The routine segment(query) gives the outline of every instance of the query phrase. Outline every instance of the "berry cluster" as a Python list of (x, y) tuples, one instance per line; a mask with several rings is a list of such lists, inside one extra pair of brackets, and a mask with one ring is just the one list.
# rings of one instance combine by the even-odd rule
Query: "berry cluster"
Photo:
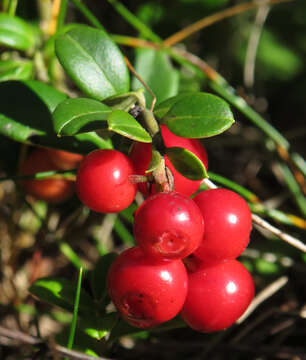
[(247, 308), (254, 295), (254, 284), (251, 276), (244, 266), (235, 259), (247, 245), (251, 229), (251, 215), (247, 204), (240, 196), (226, 189), (214, 189), (205, 191), (195, 196), (194, 200), (176, 192), (158, 193), (148, 197), (136, 211), (134, 222), (134, 234), (137, 246), (122, 253), (111, 266), (108, 276), (108, 285), (110, 296), (122, 317), (130, 324), (142, 328), (152, 327), (170, 319), (180, 313), (185, 322), (192, 328), (199, 331), (210, 332), (225, 329), (235, 322)]

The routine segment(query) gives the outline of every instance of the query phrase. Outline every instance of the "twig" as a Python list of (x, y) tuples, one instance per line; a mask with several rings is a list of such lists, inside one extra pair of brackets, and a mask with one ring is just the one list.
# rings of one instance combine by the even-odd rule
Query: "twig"
[(11, 330), (4, 327), (0, 326), (0, 336), (15, 340), (22, 343), (33, 345), (42, 345), (46, 346), (49, 351), (57, 354), (63, 356), (70, 358), (68, 359), (81, 360), (110, 360), (106, 358), (96, 357), (91, 356), (72, 350), (70, 350), (62, 346), (56, 344), (51, 346), (51, 342), (45, 342), (38, 338), (24, 333), (17, 330)]
[(134, 67), (131, 64), (127, 57), (123, 57), (125, 58), (125, 61), (129, 69), (132, 73), (141, 83), (150, 94), (153, 98), (150, 110), (152, 112), (154, 108), (156, 101), (156, 97), (152, 90), (151, 89), (141, 77), (136, 71)]
[(255, 63), (258, 46), (263, 27), (269, 12), (270, 8), (267, 4), (263, 4), (265, 5), (259, 7), (255, 20), (253, 27), (253, 31), (251, 32), (247, 48), (245, 60), (244, 73), (244, 82), (246, 86), (250, 88), (253, 86), (254, 82)]
[[(302, 251), (306, 253), (306, 246), (303, 242), (298, 239), (295, 238), (288, 234), (283, 232), (279, 229), (275, 227), (257, 215), (256, 214), (252, 214), (252, 222), (256, 224), (267, 230), (286, 242)], [(209, 189), (216, 189), (217, 187), (213, 182), (208, 179), (204, 179), (203, 182)]]
[(180, 31), (174, 34), (165, 40), (164, 39), (163, 45), (169, 47), (181, 41), (196, 32), (226, 18), (231, 17), (238, 14), (258, 7), (263, 5), (270, 5), (278, 3), (292, 1), (292, 0), (270, 0), (265, 1), (254, 1), (247, 3), (240, 4), (226, 9), (209, 16), (205, 17), (202, 19), (194, 23)]
[(288, 281), (288, 277), (287, 276), (283, 276), (278, 279), (269, 285), (259, 293), (257, 295), (253, 300), (245, 312), (236, 322), (237, 324), (241, 324), (260, 304), (272, 296), (284, 286), (285, 286)]

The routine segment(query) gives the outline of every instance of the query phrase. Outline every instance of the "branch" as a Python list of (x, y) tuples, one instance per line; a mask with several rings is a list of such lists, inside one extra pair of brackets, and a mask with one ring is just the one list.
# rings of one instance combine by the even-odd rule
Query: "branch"
[[(262, 219), (262, 218), (255, 214), (252, 214), (252, 222), (256, 224), (275, 235), (282, 240), (286, 241), (286, 242), (302, 251), (306, 253), (306, 246), (303, 242), (298, 239), (295, 238), (288, 234), (283, 232), (266, 221)], [(208, 179), (204, 179), (203, 182), (209, 189), (216, 189), (217, 187), (213, 182)]]
[(33, 345), (45, 346), (49, 351), (57, 354), (58, 355), (67, 357), (73, 360), (109, 360), (111, 359), (90, 356), (73, 350), (70, 350), (62, 346), (55, 344), (54, 345), (49, 342), (45, 342), (38, 338), (24, 333), (17, 330), (11, 330), (4, 327), (0, 326), (0, 336), (15, 340), (22, 343)]

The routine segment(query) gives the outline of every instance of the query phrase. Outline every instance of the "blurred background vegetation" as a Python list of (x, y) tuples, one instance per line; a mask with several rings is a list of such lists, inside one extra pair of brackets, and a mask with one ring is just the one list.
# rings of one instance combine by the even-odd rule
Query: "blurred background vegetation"
[[(306, 126), (306, 66), (306, 0), (299, 0), (254, 9), (220, 21), (188, 37), (175, 46), (197, 55), (224, 77), (244, 100), (284, 135), (291, 144), (290, 150), (305, 156)], [(41, 202), (27, 205), (13, 182), (7, 181), (0, 184), (0, 220), (1, 254), (3, 268), (0, 301), (0, 322), (8, 327), (17, 327), (23, 331), (35, 333), (35, 323), (39, 320), (41, 333), (45, 336), (57, 335), (71, 318), (33, 300), (27, 292), (28, 284), (39, 276), (58, 275), (68, 278), (76, 277), (71, 259), (70, 248), (90, 267), (98, 258), (99, 237), (103, 237), (103, 251), (120, 250), (133, 241), (131, 235), (131, 211), (117, 217), (90, 214), (80, 206), (76, 198), (62, 205), (48, 206)], [(108, 357), (120, 359), (294, 359), (306, 359), (305, 337), (306, 333), (305, 257), (301, 252), (262, 230), (254, 230), (249, 247), (241, 258), (254, 276), (258, 293), (279, 278), (285, 279), (284, 286), (266, 301), (240, 325), (218, 334), (199, 334), (187, 328), (157, 333), (142, 332), (136, 336), (124, 337), (107, 348), (89, 338), (76, 339), (79, 349), (98, 348)], [(266, 211), (270, 212), (269, 220), (282, 230), (300, 239), (305, 239), (305, 212), (297, 205), (296, 194), (289, 185), (272, 142), (240, 112), (232, 106), (237, 122), (230, 130), (219, 136), (203, 140), (208, 153), (210, 171), (221, 175), (248, 189), (259, 198)], [(121, 1), (124, 5), (144, 23), (163, 39), (204, 17), (244, 2), (227, 0), (170, 0), (166, 1)], [(142, 37), (114, 8), (115, 1), (83, 0), (83, 4), (87, 6), (111, 34)], [(0, 135), (0, 176), (15, 175), (22, 145)], [(179, 92), (198, 90), (212, 92), (207, 78), (173, 63), (177, 71)], [(40, 10), (49, 0), (23, 0), (18, 3), (16, 14), (30, 23), (37, 24), (41, 15)], [(1, 341), (0, 359), (24, 359), (21, 350)], [(68, 5), (66, 22), (88, 23), (86, 19), (71, 1)], [(298, 216), (299, 226), (289, 225), (271, 216), (273, 211)], [(120, 45), (123, 52), (134, 65), (137, 53), (134, 48)], [(69, 246), (58, 245), (54, 232)], [(298, 191), (305, 192), (305, 178)], [(1, 47), (1, 57), (5, 58), (5, 49)], [(158, 77), (153, 85), (158, 87)], [(84, 287), (89, 287), (85, 279)], [(69, 83), (72, 90), (77, 90)]]

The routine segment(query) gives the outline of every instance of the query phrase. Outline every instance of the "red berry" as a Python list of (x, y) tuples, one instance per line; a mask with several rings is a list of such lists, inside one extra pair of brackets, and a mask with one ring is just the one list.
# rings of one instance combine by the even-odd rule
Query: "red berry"
[(165, 261), (157, 262), (145, 256), (139, 247), (134, 247), (125, 251), (115, 260), (110, 269), (108, 275), (108, 287), (110, 296), (118, 311), (127, 322), (132, 325), (141, 328), (148, 328), (169, 320), (177, 315), (183, 306), (187, 293), (188, 277), (184, 266), (181, 260)]
[[(205, 149), (202, 145), (199, 140), (184, 138), (174, 135), (165, 125), (161, 125), (161, 132), (164, 143), (166, 147), (182, 147), (192, 152), (199, 157), (207, 169), (207, 155)], [(152, 156), (152, 149), (151, 144), (139, 143), (134, 143), (134, 144), (130, 153), (130, 158), (138, 175), (144, 175), (146, 170), (147, 170)], [(189, 196), (199, 189), (201, 181), (194, 181), (188, 179), (175, 170), (175, 169), (166, 155), (165, 158), (165, 164), (168, 166), (172, 173), (174, 178), (174, 185), (175, 191), (183, 194)], [(139, 190), (146, 196), (152, 195), (148, 189), (146, 182), (138, 185)]]
[(229, 260), (221, 263), (209, 266), (202, 266), (195, 271), (189, 274), (188, 294), (181, 315), (184, 320), (189, 326), (195, 330), (203, 332), (211, 332), (225, 329), (231, 325), (242, 315), (249, 305), (254, 296), (254, 284), (251, 276), (244, 266), (236, 260)]
[[(38, 199), (53, 203), (59, 203), (65, 201), (73, 195), (74, 191), (74, 182), (63, 178), (52, 178), (54, 179), (34, 180), (36, 179), (23, 180), (21, 183), (26, 193), (33, 196)], [(31, 175), (40, 172), (55, 170), (59, 170), (59, 168), (52, 163), (49, 158), (48, 153), (45, 149), (37, 148), (27, 157), (24, 163), (21, 167), (21, 175)]]
[(65, 151), (52, 149), (48, 148), (46, 150), (52, 163), (60, 169), (65, 170), (70, 170), (76, 168), (79, 164), (83, 158), (83, 156), (79, 154), (69, 152)]
[(168, 193), (158, 193), (146, 199), (141, 205), (136, 212), (134, 222), (134, 232), (135, 238), (138, 244), (147, 255), (159, 259), (180, 259), (185, 257), (192, 253), (199, 245), (202, 239), (204, 231), (204, 223), (202, 215), (198, 207), (193, 200), (184, 195), (174, 192)]
[(201, 243), (194, 255), (205, 261), (211, 262), (226, 259), (233, 259), (240, 255), (248, 244), (252, 224), (251, 213), (247, 203), (244, 199), (234, 192), (229, 190), (220, 188), (204, 191), (197, 195), (193, 199), (200, 209), (204, 218), (205, 232)]
[(105, 213), (118, 212), (128, 207), (132, 202), (136, 194), (137, 186), (129, 181), (129, 176), (134, 173), (133, 167), (129, 159), (121, 152), (114, 150), (96, 150), (85, 156), (79, 167), (76, 181), (77, 193), (81, 201), (92, 210)]

